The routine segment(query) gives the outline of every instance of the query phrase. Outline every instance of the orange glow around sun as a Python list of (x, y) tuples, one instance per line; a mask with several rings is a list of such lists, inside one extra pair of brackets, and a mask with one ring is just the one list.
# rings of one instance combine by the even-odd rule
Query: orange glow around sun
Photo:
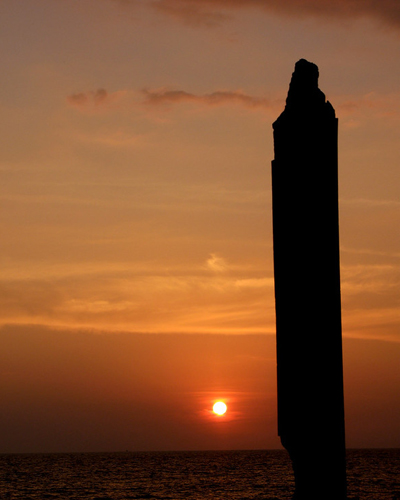
[(218, 415), (221, 416), (225, 414), (227, 410), (227, 406), (224, 402), (220, 401), (217, 401), (213, 406), (213, 412)]

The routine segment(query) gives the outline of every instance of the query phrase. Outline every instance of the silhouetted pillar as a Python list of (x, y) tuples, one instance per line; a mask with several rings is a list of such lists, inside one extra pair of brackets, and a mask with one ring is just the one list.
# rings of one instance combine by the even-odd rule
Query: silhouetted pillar
[(337, 119), (333, 108), (318, 87), (318, 67), (302, 59), (296, 63), (289, 89), (285, 109), (273, 125), (275, 157), (272, 163), (273, 225), (277, 343), (278, 405), (278, 433), (292, 460), (296, 483), (295, 499), (342, 500), (346, 498), (345, 448), (339, 255), (337, 152)]

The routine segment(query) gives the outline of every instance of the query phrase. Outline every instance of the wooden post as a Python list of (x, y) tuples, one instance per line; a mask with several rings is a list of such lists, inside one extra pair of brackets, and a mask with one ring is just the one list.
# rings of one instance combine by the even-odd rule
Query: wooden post
[(285, 109), (273, 125), (275, 158), (272, 163), (273, 223), (277, 348), (278, 402), (278, 433), (292, 460), (296, 483), (295, 499), (346, 500), (345, 441), (343, 385), (338, 213), (337, 119), (333, 108), (318, 87), (318, 67), (302, 59), (296, 63), (290, 86)]

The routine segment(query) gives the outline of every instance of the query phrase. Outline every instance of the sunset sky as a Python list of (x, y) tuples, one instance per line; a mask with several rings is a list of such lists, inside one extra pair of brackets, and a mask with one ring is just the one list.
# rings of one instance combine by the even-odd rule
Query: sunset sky
[[(237, 449), (280, 448), (276, 427), (275, 321), (274, 311), (271, 198), (272, 123), (283, 110), (294, 63), (302, 57), (319, 65), (320, 86), (339, 117), (339, 195), (347, 447), (400, 447), (400, 321), (399, 294), (400, 260), (400, 8), (398, 0), (7, 0), (0, 3), (1, 74), (0, 93), (1, 244), (0, 419), (0, 452)], [(221, 398), (229, 407), (223, 418), (212, 414), (212, 404)], [(299, 334), (307, 335), (307, 325), (299, 325)]]

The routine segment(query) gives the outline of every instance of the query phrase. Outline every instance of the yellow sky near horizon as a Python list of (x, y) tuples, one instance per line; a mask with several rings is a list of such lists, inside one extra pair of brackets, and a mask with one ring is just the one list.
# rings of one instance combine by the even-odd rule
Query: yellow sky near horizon
[[(320, 66), (320, 87), (339, 116), (339, 185), (343, 334), (349, 343), (357, 338), (365, 348), (363, 360), (373, 357), (377, 343), (386, 354), (379, 358), (380, 371), (400, 342), (399, 286), (400, 270), (400, 177), (399, 173), (400, 91), (400, 17), (396, 2), (298, 1), (149, 0), (19, 1), (4, 0), (0, 6), (2, 74), (0, 99), (1, 244), (0, 306), (4, 338), (23, 327), (28, 332), (113, 333), (228, 336), (265, 335), (270, 350), (275, 332), (273, 281), (270, 164), (273, 157), (272, 124), (283, 109), (293, 66), (302, 56)], [(390, 407), (398, 374), (381, 382), (387, 391), (386, 408)], [(351, 368), (355, 356), (353, 352), (347, 358), (350, 387), (356, 387), (357, 374)], [(355, 442), (368, 444), (368, 431)], [(262, 426), (258, 426), (250, 442), (255, 443)], [(387, 436), (373, 442), (390, 443)]]

